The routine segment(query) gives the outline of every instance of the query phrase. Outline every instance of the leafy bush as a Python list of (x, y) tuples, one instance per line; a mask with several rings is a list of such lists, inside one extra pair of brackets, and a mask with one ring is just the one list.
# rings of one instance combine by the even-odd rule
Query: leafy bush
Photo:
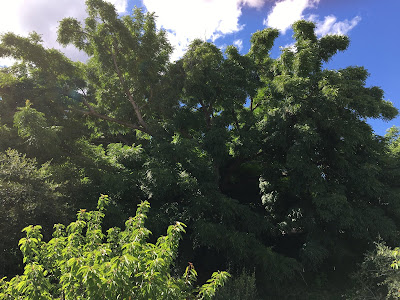
[(37, 163), (36, 159), (29, 158), (15, 150), (10, 149), (4, 152), (0, 152), (0, 210), (2, 213), (0, 220), (0, 278), (5, 275), (14, 275), (18, 273), (20, 257), (17, 246), (18, 240), (22, 237), (21, 230), (27, 225), (41, 221), (44, 227), (50, 229), (44, 232), (45, 236), (51, 236), (51, 226), (55, 222), (60, 222), (66, 219), (66, 200), (61, 192), (63, 185), (53, 181), (49, 162), (41, 165)]
[(227, 300), (225, 299), (234, 300), (255, 300), (260, 299), (257, 294), (256, 281), (255, 272), (251, 273), (251, 274), (243, 270), (241, 274), (231, 279), (217, 292), (215, 296), (215, 300)]
[(20, 240), (19, 245), (24, 257), (25, 270), (23, 275), (14, 277), (9, 282), (3, 278), (0, 282), (0, 299), (187, 299), (209, 299), (214, 296), (217, 288), (223, 285), (229, 276), (228, 272), (215, 272), (206, 284), (199, 287), (195, 286), (197, 274), (191, 262), (182, 277), (171, 276), (170, 269), (177, 254), (178, 244), (185, 227), (183, 223), (178, 222), (174, 225), (169, 226), (166, 236), (160, 236), (155, 244), (146, 242), (147, 237), (152, 233), (143, 226), (150, 206), (147, 201), (141, 203), (138, 207), (136, 216), (127, 220), (125, 224), (126, 228), (122, 231), (118, 228), (110, 228), (105, 236), (102, 231), (101, 225), (105, 208), (109, 201), (108, 196), (102, 195), (99, 199), (96, 211), (80, 210), (77, 215), (77, 220), (66, 227), (61, 224), (54, 225), (55, 230), (52, 239), (47, 243), (42, 241), (41, 226), (29, 226), (23, 229), (27, 237)]
[(354, 276), (356, 288), (352, 291), (348, 298), (353, 300), (364, 299), (396, 299), (400, 298), (400, 274), (399, 270), (400, 260), (400, 249), (398, 248), (392, 249), (383, 243), (381, 242), (376, 244), (375, 250), (366, 254), (358, 272)]

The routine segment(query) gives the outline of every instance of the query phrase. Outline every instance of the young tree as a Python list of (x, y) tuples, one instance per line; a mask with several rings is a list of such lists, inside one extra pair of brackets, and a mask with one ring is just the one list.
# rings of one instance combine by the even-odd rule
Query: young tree
[(347, 296), (348, 299), (356, 300), (360, 299), (398, 299), (400, 296), (400, 289), (399, 262), (399, 248), (392, 249), (382, 242), (378, 242), (373, 250), (366, 253), (364, 259), (360, 265), (358, 270), (353, 274), (354, 286)]
[[(293, 49), (284, 49), (280, 58), (270, 63), (270, 67), (261, 73), (263, 84), (254, 101), (258, 105), (257, 112), (262, 115), (263, 121), (259, 123), (263, 140), (261, 147), (263, 153), (260, 158), (263, 169), (260, 180), (263, 202), (272, 219), (282, 233), (282, 245), (287, 248), (297, 247), (297, 254), (307, 270), (320, 270), (321, 266), (332, 267), (331, 277), (336, 279), (335, 285), (346, 284), (343, 274), (347, 274), (362, 252), (379, 237), (392, 242), (397, 239), (399, 219), (395, 211), (399, 203), (399, 197), (392, 197), (392, 187), (384, 178), (388, 165), (386, 159), (386, 145), (382, 137), (376, 136), (365, 120), (371, 118), (392, 119), (398, 112), (390, 102), (383, 100), (383, 91), (376, 87), (364, 87), (368, 73), (363, 67), (350, 67), (340, 70), (327, 70), (322, 67), (336, 52), (348, 48), (348, 38), (343, 36), (326, 36), (318, 40), (314, 32), (314, 24), (301, 20), (293, 25), (296, 42)], [(266, 65), (261, 63), (260, 68)]]
[(98, 210), (92, 211), (80, 210), (77, 215), (77, 220), (66, 227), (61, 224), (54, 225), (55, 230), (52, 239), (47, 243), (42, 241), (41, 226), (29, 226), (23, 229), (27, 237), (20, 240), (19, 245), (24, 257), (25, 270), (23, 275), (14, 277), (9, 282), (3, 278), (0, 282), (0, 299), (165, 299), (211, 299), (218, 287), (222, 286), (229, 276), (226, 272), (215, 272), (205, 285), (198, 287), (194, 286), (197, 274), (191, 262), (182, 277), (174, 277), (170, 270), (178, 250), (178, 244), (185, 227), (183, 223), (177, 222), (169, 227), (166, 236), (159, 237), (156, 244), (145, 242), (151, 232), (143, 226), (149, 207), (149, 202), (143, 202), (139, 206), (135, 217), (127, 220), (123, 232), (118, 228), (111, 228), (107, 230), (107, 235), (103, 234), (101, 225), (105, 209), (109, 201), (108, 196), (102, 195), (98, 202)]

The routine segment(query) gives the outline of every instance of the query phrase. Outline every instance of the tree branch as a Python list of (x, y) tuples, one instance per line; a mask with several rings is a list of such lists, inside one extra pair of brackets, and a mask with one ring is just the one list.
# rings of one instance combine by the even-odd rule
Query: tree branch
[(201, 106), (201, 110), (202, 110), (205, 117), (206, 124), (208, 129), (212, 128), (211, 127), (211, 118), (209, 110), (209, 107), (205, 105), (205, 103), (201, 100), (199, 100), (199, 102)]
[(82, 110), (74, 108), (71, 108), (72, 110), (80, 113), (84, 115), (88, 115), (97, 117), (97, 118), (101, 119), (127, 127), (132, 129), (136, 129), (146, 133), (150, 134), (146, 129), (136, 124), (134, 124), (126, 122), (110, 117), (106, 115), (101, 114), (92, 109), (89, 109), (89, 111)]
[(253, 99), (251, 98), (250, 110), (253, 111), (260, 105), (260, 103), (256, 103), (253, 107)]
[(118, 124), (119, 124), (132, 129), (136, 129), (150, 134), (147, 130), (147, 128), (144, 128), (136, 124), (134, 124), (122, 121), (99, 113), (93, 108), (86, 99), (86, 95), (85, 91), (81, 88), (82, 94), (82, 101), (84, 105), (88, 108), (88, 111), (82, 110), (77, 109), (72, 107), (72, 110), (76, 111), (85, 115), (89, 115), (94, 116), (100, 119), (101, 119)]
[[(123, 89), (127, 96), (134, 109), (136, 115), (138, 119), (139, 124), (147, 131), (148, 131), (148, 127), (141, 114), (139, 107), (133, 98), (132, 94), (126, 86), (124, 78), (118, 66), (115, 53), (114, 53), (113, 49), (110, 50), (113, 60), (114, 66)], [(116, 52), (117, 50), (117, 46), (116, 48), (115, 42), (113, 47)]]

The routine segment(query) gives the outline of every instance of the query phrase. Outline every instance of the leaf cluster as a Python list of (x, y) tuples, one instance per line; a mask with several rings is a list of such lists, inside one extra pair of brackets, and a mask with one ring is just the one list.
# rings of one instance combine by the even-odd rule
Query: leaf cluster
[(41, 226), (29, 226), (23, 229), (26, 234), (26, 238), (21, 239), (19, 243), (25, 265), (24, 275), (14, 277), (9, 281), (2, 279), (0, 285), (0, 299), (163, 299), (211, 299), (218, 287), (223, 285), (229, 276), (227, 272), (215, 272), (206, 284), (199, 287), (195, 286), (197, 274), (191, 262), (182, 277), (175, 277), (170, 270), (177, 253), (179, 240), (185, 231), (185, 225), (179, 222), (169, 227), (166, 236), (160, 236), (155, 244), (145, 242), (151, 232), (143, 226), (150, 206), (147, 201), (141, 203), (138, 207), (135, 217), (128, 219), (125, 224), (125, 229), (113, 228), (107, 229), (107, 234), (103, 234), (101, 227), (105, 209), (109, 201), (108, 196), (102, 195), (98, 202), (98, 210), (92, 211), (80, 210), (77, 214), (77, 220), (66, 227), (61, 224), (54, 225), (55, 230), (52, 239), (48, 242), (42, 241)]

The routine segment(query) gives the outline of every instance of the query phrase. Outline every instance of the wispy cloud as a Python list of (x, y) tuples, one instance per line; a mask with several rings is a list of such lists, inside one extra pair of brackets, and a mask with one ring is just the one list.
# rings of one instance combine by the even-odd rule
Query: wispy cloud
[(357, 16), (350, 20), (338, 21), (336, 16), (333, 15), (325, 16), (324, 20), (320, 20), (318, 15), (314, 14), (304, 14), (305, 10), (312, 8), (316, 8), (320, 0), (283, 0), (275, 3), (267, 17), (264, 21), (264, 25), (279, 29), (284, 35), (295, 21), (302, 19), (306, 19), (315, 22), (316, 26), (316, 34), (319, 36), (323, 36), (329, 34), (340, 34), (345, 35), (359, 23), (362, 17)]
[(237, 47), (239, 51), (241, 51), (243, 47), (243, 41), (240, 39), (236, 39), (238, 40), (234, 40), (233, 45)]
[(276, 2), (266, 19), (264, 21), (264, 25), (275, 28), (279, 29), (284, 35), (291, 26), (295, 21), (299, 20), (304, 18), (303, 12), (309, 8), (315, 8), (319, 1), (320, 0), (284, 0), (282, 1)]
[(239, 2), (240, 4), (249, 6), (250, 7), (255, 8), (259, 8), (263, 7), (266, 2), (266, 0), (243, 0)]
[(337, 19), (334, 15), (330, 15), (325, 17), (323, 21), (317, 20), (315, 20), (317, 26), (316, 30), (316, 34), (319, 36), (323, 36), (329, 34), (338, 34), (345, 35), (352, 29), (361, 21), (361, 17), (357, 16), (350, 20), (338, 21), (337, 20)]

